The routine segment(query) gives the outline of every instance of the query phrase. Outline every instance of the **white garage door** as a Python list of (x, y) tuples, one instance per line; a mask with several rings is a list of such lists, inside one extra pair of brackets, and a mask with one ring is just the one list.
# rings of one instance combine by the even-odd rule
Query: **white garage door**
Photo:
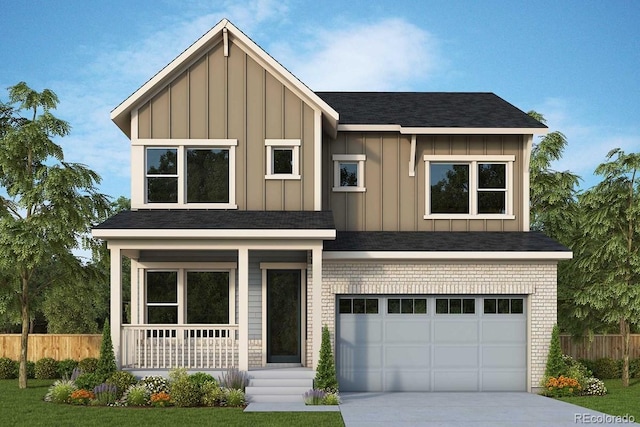
[(338, 300), (336, 361), (340, 391), (526, 391), (526, 298), (522, 296), (396, 296), (361, 295), (357, 296), (340, 296)]

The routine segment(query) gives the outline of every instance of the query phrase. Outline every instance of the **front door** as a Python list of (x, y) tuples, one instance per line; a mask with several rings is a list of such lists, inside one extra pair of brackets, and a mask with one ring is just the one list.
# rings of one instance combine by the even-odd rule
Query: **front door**
[(267, 363), (301, 363), (301, 270), (267, 270), (267, 279), (266, 301), (267, 309)]

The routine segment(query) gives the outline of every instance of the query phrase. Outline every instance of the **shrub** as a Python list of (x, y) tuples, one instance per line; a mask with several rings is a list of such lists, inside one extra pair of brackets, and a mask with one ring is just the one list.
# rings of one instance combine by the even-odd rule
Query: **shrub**
[(545, 373), (545, 379), (553, 377), (558, 377), (565, 372), (566, 366), (563, 360), (559, 335), (559, 329), (556, 323), (553, 328), (547, 359)]
[(91, 400), (95, 399), (95, 394), (91, 391), (84, 389), (78, 389), (71, 393), (70, 398), (70, 403), (78, 405), (88, 405)]
[(581, 394), (589, 396), (603, 396), (608, 392), (603, 381), (597, 378), (592, 377), (585, 380), (585, 386), (584, 386)]
[(198, 372), (191, 375), (189, 375), (189, 380), (195, 384), (199, 387), (202, 388), (203, 385), (208, 382), (212, 382), (217, 385), (217, 383), (216, 379), (212, 376), (208, 374), (202, 372)]
[(314, 387), (318, 389), (323, 390), (328, 393), (338, 391), (338, 384), (335, 367), (331, 346), (330, 337), (330, 333), (328, 327), (324, 324), (322, 331), (322, 338), (318, 365), (314, 382)]
[(113, 373), (117, 371), (117, 367), (112, 342), (109, 321), (105, 320), (103, 328), (102, 337), (99, 359), (97, 363), (96, 372), (97, 372), (107, 378)]
[(52, 358), (43, 358), (37, 361), (35, 365), (35, 378), (40, 379), (53, 379), (60, 378), (58, 372), (58, 362)]
[(69, 403), (71, 394), (78, 389), (72, 380), (56, 380), (53, 384), (49, 389), (44, 399), (44, 400), (48, 402), (59, 403)]
[(93, 390), (97, 386), (105, 381), (104, 377), (96, 373), (82, 373), (75, 379), (75, 383), (79, 389)]
[(163, 392), (169, 393), (170, 388), (169, 383), (167, 379), (161, 376), (144, 376), (140, 381), (141, 384), (145, 385), (151, 394)]
[(555, 397), (562, 397), (567, 396), (576, 395), (581, 393), (581, 388), (580, 384), (577, 379), (563, 376), (562, 374), (558, 377), (550, 377), (545, 383), (545, 389), (543, 393), (548, 396)]
[(211, 382), (205, 382), (201, 387), (201, 400), (203, 405), (212, 407), (213, 406), (222, 406), (226, 403), (225, 396), (225, 391), (221, 388), (215, 383)]
[(327, 394), (324, 390), (320, 389), (311, 389), (303, 394), (303, 398), (306, 405), (322, 405), (325, 398)]
[(110, 384), (116, 387), (116, 393), (118, 400), (127, 388), (132, 385), (137, 383), (135, 376), (128, 372), (124, 371), (116, 371), (107, 379), (106, 383)]
[(244, 371), (240, 371), (234, 367), (230, 367), (226, 372), (221, 375), (219, 383), (222, 388), (237, 389), (244, 391), (248, 381), (247, 375)]
[(150, 404), (150, 395), (149, 391), (146, 386), (140, 384), (136, 384), (129, 387), (125, 392), (121, 400), (125, 406), (146, 406)]
[(226, 406), (231, 407), (239, 407), (244, 406), (246, 402), (245, 397), (245, 393), (240, 389), (225, 389), (225, 396)]
[(65, 359), (58, 362), (58, 374), (60, 378), (70, 378), (73, 373), (74, 369), (77, 368), (79, 362), (75, 360), (71, 359)]
[(98, 363), (98, 359), (89, 357), (83, 359), (78, 363), (78, 367), (82, 372), (87, 373), (92, 373), (96, 372)]
[(18, 377), (18, 367), (17, 362), (3, 356), (0, 360), (0, 379), (14, 379)]
[(588, 369), (580, 362), (567, 355), (563, 355), (563, 362), (566, 367), (565, 371), (561, 373), (567, 377), (573, 378), (577, 380), (583, 389), (586, 387), (586, 380), (593, 376), (592, 372)]
[[(29, 361), (28, 360), (26, 364), (27, 370), (27, 378), (30, 379), (35, 379), (35, 362)], [(19, 367), (19, 362), (16, 362), (16, 369), (20, 368)]]
[(200, 389), (197, 384), (189, 380), (188, 376), (181, 376), (174, 380), (170, 384), (170, 394), (176, 406), (181, 407), (190, 407), (199, 406), (201, 402), (201, 396)]
[(630, 360), (629, 376), (632, 378), (640, 378), (640, 358), (638, 358)]
[(324, 405), (339, 405), (340, 403), (340, 399), (338, 393), (327, 393), (322, 403)]
[(155, 393), (151, 395), (150, 402), (151, 400), (151, 405), (155, 407), (163, 407), (170, 406), (171, 402), (171, 397), (168, 393), (164, 392), (158, 392), (160, 393)]
[(593, 365), (593, 375), (598, 378), (603, 379), (608, 379), (621, 378), (621, 361), (617, 361), (613, 359), (609, 358), (602, 358), (596, 360)]
[(114, 404), (118, 397), (116, 385), (108, 383), (103, 383), (96, 386), (93, 390), (96, 399), (99, 405), (105, 405), (103, 406)]

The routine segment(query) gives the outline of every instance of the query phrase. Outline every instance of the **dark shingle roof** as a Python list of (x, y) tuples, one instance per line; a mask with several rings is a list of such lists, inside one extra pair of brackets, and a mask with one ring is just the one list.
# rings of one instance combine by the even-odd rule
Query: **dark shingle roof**
[(479, 93), (419, 92), (315, 92), (319, 96), (340, 114), (339, 124), (389, 125), (399, 125), (405, 127), (442, 127), (465, 128), (545, 128), (547, 127), (493, 93)]
[(571, 252), (568, 248), (539, 232), (383, 232), (356, 232), (338, 231), (335, 241), (324, 241), (324, 251), (404, 251), (447, 252), (490, 252), (494, 251), (505, 252)]
[(298, 229), (302, 230), (311, 229), (317, 229), (330, 230), (335, 228), (332, 211), (251, 211), (197, 210), (138, 210), (121, 212), (101, 223), (94, 229), (257, 229)]

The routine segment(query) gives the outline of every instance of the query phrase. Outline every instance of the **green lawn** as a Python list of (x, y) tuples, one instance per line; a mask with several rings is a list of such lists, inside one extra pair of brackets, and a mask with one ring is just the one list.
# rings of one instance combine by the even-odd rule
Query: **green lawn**
[(56, 404), (44, 402), (43, 398), (52, 382), (48, 380), (29, 380), (29, 387), (24, 390), (18, 389), (17, 380), (0, 380), (0, 410), (2, 426), (103, 426), (131, 426), (156, 425), (160, 426), (181, 425), (268, 426), (344, 426), (340, 412), (329, 412), (245, 413), (239, 408), (132, 408), (88, 407)]
[(630, 386), (626, 388), (621, 385), (621, 380), (606, 380), (604, 381), (608, 391), (608, 394), (604, 396), (592, 396), (572, 397), (558, 398), (561, 400), (608, 414), (623, 416), (628, 414), (634, 416), (636, 420), (640, 420), (640, 379), (630, 379)]

